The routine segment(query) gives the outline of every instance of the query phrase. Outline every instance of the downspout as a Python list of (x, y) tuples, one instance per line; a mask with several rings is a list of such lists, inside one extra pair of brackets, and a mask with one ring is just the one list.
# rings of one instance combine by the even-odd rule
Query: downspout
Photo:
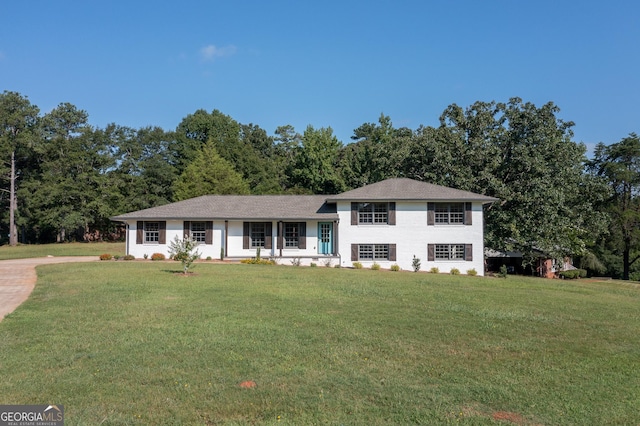
[(277, 233), (278, 231), (277, 239), (277, 243), (279, 251), (279, 257), (282, 258), (283, 249), (282, 247), (284, 244), (282, 230), (283, 226), (283, 222), (279, 220), (278, 224), (278, 228)]
[(225, 220), (225, 228), (224, 233), (225, 231), (224, 246), (224, 256), (225, 258), (228, 257), (228, 220)]
[(125, 239), (126, 243), (126, 255), (129, 255), (130, 251), (129, 247), (130, 241), (129, 235), (130, 227), (129, 223), (125, 221), (126, 227)]
[(339, 260), (339, 266), (342, 266), (341, 255), (339, 251), (339, 219), (334, 221), (334, 229), (335, 227), (334, 237), (335, 241), (334, 242), (334, 251), (337, 256)]

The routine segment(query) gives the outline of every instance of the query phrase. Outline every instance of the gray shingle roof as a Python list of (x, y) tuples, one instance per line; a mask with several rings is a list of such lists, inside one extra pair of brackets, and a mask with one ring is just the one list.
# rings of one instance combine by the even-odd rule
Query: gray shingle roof
[(308, 220), (331, 220), (338, 219), (335, 202), (340, 201), (474, 201), (486, 203), (497, 201), (496, 198), (404, 178), (386, 180), (336, 195), (207, 195), (165, 205), (115, 216), (110, 219), (117, 221), (153, 219), (200, 220)]
[(216, 219), (237, 220), (241, 219), (256, 220), (265, 220), (280, 219), (287, 220), (316, 219), (329, 220), (338, 219), (334, 204), (325, 204), (326, 195), (207, 195), (156, 207), (120, 215), (110, 218), (115, 221), (122, 221), (130, 219), (185, 219), (189, 220), (202, 219)]
[(491, 197), (447, 187), (405, 178), (393, 178), (365, 186), (333, 196), (328, 196), (327, 199), (330, 202), (354, 200), (352, 201), (476, 201), (487, 203), (498, 201), (498, 199)]

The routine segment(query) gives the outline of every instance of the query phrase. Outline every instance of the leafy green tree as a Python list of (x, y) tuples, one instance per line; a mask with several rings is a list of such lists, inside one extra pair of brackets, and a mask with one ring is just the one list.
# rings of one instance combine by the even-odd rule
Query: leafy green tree
[(83, 239), (88, 235), (98, 216), (108, 215), (113, 211), (108, 208), (109, 183), (106, 174), (114, 165), (106, 147), (104, 137), (88, 125), (88, 114), (69, 103), (63, 103), (42, 118), (42, 138), (34, 148), (37, 158), (38, 173), (33, 175), (23, 186), (22, 193), (25, 200), (24, 211), (40, 234), (40, 238), (46, 240), (49, 233), (53, 234), (57, 242), (78, 238)]
[(250, 193), (248, 184), (243, 179), (241, 175), (235, 171), (229, 162), (228, 162), (219, 155), (213, 143), (207, 143), (188, 167), (185, 170), (176, 181), (174, 185), (175, 200), (182, 200), (209, 194), (246, 194)]
[(37, 106), (31, 104), (29, 100), (16, 92), (6, 91), (0, 95), (0, 174), (4, 187), (4, 182), (8, 182), (9, 189), (1, 188), (2, 192), (8, 194), (9, 202), (9, 244), (14, 247), (17, 243), (16, 213), (18, 208), (17, 190), (19, 177), (26, 174), (23, 168), (25, 158), (29, 156), (29, 149), (34, 143), (34, 131), (37, 127), (39, 110)]
[(389, 117), (381, 114), (377, 123), (366, 123), (355, 129), (352, 138), (355, 142), (346, 145), (341, 154), (340, 169), (347, 188), (355, 188), (380, 181), (388, 178), (404, 176), (404, 166), (409, 156), (411, 143), (415, 134), (409, 129), (405, 128), (395, 129)]
[(344, 184), (340, 175), (337, 170), (339, 155), (342, 144), (334, 135), (331, 128), (314, 129), (310, 124), (302, 136), (300, 146), (296, 147), (294, 157), (289, 167), (289, 175), (292, 186), (305, 189), (316, 194), (334, 194), (344, 191)]
[(242, 125), (229, 116), (215, 110), (209, 113), (203, 110), (199, 110), (184, 118), (176, 130), (177, 140), (176, 148), (177, 168), (178, 173), (182, 173), (187, 166), (193, 161), (205, 143), (212, 142), (220, 156), (229, 162), (238, 173), (248, 182), (254, 193), (268, 193), (281, 192), (280, 174), (275, 156), (274, 141), (265, 131), (253, 124)]
[(607, 246), (616, 254), (622, 256), (622, 279), (630, 280), (631, 267), (640, 259), (640, 207), (640, 138), (636, 133), (632, 133), (627, 137), (618, 142), (610, 145), (600, 143), (595, 147), (594, 158), (589, 164), (589, 169), (594, 175), (603, 178), (611, 192), (604, 209), (609, 216), (611, 223), (607, 240)]
[(111, 124), (104, 130), (111, 143), (117, 166), (110, 174), (122, 197), (122, 204), (119, 210), (123, 212), (148, 208), (169, 203), (173, 200), (173, 185), (177, 177), (175, 150), (175, 133), (167, 132), (158, 127), (147, 127), (136, 130)]

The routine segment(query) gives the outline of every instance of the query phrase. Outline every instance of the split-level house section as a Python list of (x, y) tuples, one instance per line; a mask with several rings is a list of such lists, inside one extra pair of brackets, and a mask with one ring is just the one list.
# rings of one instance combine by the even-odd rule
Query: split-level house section
[(389, 179), (336, 195), (209, 195), (116, 216), (111, 220), (124, 222), (127, 228), (127, 253), (139, 258), (159, 252), (168, 255), (170, 240), (187, 236), (196, 240), (202, 258), (225, 259), (239, 259), (257, 256), (258, 249), (261, 257), (274, 259), (281, 264), (291, 263), (351, 266), (357, 261), (367, 268), (377, 262), (384, 269), (396, 264), (406, 270), (411, 270), (414, 256), (420, 259), (423, 271), (437, 266), (441, 272), (449, 272), (453, 267), (464, 273), (472, 268), (480, 275), (484, 273), (483, 206), (497, 200), (491, 197), (408, 179)]

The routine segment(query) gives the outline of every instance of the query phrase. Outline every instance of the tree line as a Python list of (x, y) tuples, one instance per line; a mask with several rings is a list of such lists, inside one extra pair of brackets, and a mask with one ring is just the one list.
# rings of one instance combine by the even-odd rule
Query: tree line
[(611, 145), (598, 144), (593, 159), (587, 159), (585, 145), (573, 141), (572, 122), (559, 119), (559, 108), (551, 102), (539, 107), (515, 97), (506, 102), (477, 102), (465, 108), (452, 104), (441, 113), (438, 126), (394, 127), (390, 117), (381, 114), (376, 122), (365, 123), (354, 130), (351, 143), (343, 144), (329, 128), (308, 127), (301, 133), (289, 125), (278, 127), (272, 136), (255, 124), (243, 124), (217, 110), (198, 110), (182, 119), (175, 130), (168, 131), (158, 127), (131, 128), (113, 123), (101, 128), (90, 126), (88, 113), (69, 103), (62, 103), (46, 114), (19, 93), (7, 91), (0, 95), (0, 202), (3, 214), (0, 221), (0, 244), (60, 242), (117, 238), (116, 226), (108, 217), (206, 194), (334, 194), (393, 177), (405, 177), (497, 197), (500, 201), (486, 207), (485, 224), (486, 246), (496, 250), (521, 251), (527, 264), (541, 253), (560, 259), (570, 255), (591, 272), (625, 278), (640, 277), (638, 235), (640, 172), (640, 139), (634, 133)]

